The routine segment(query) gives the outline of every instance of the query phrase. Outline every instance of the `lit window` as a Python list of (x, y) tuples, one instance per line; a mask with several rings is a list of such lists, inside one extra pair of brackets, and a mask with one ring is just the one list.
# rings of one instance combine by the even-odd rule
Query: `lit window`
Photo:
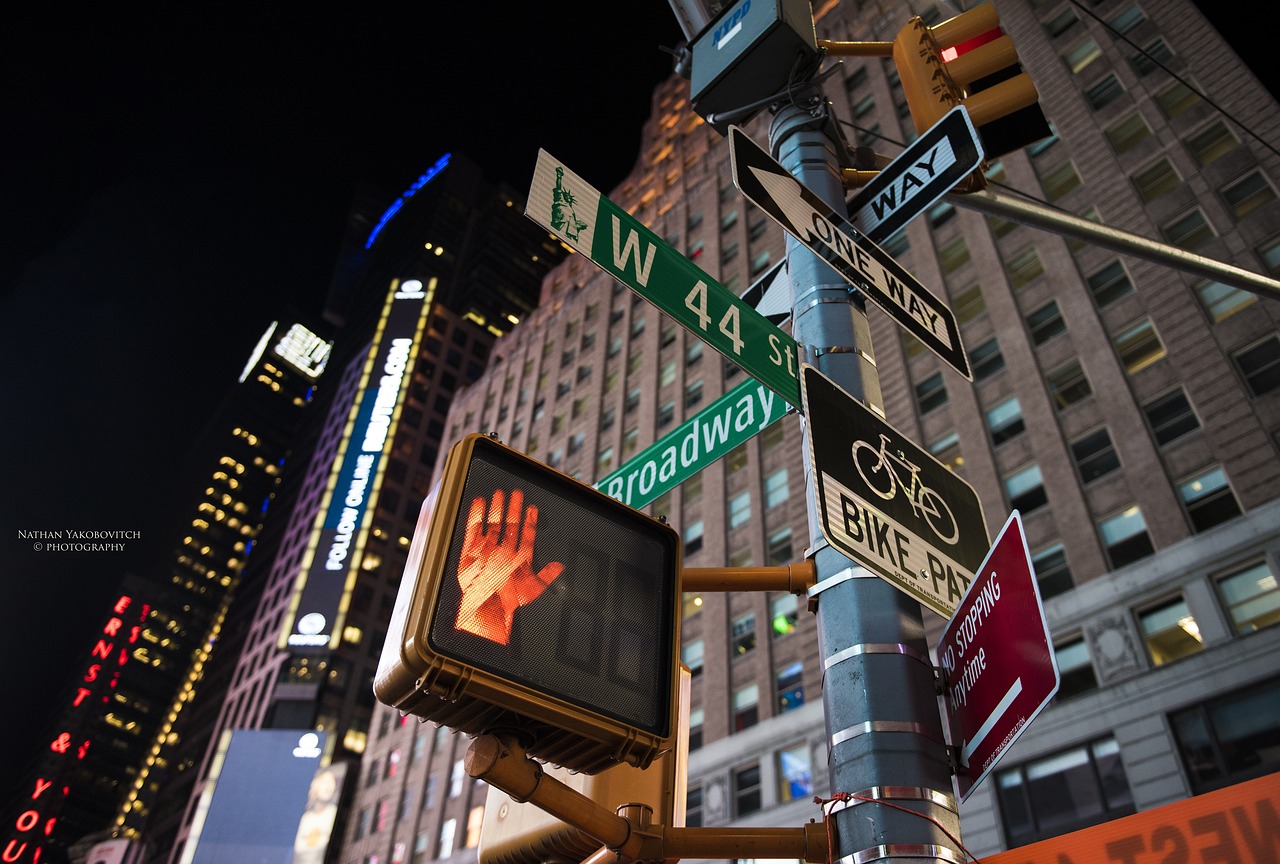
[(1081, 185), (1081, 180), (1073, 165), (1069, 161), (1046, 172), (1041, 181), (1046, 195), (1050, 201), (1056, 201)]
[(790, 634), (798, 628), (798, 600), (795, 594), (785, 594), (774, 598), (770, 605), (771, 629), (774, 638)]
[(1183, 182), (1170, 161), (1166, 158), (1162, 158), (1132, 175), (1132, 180), (1140, 195), (1144, 201), (1149, 202), (1179, 187)]
[(683, 603), (682, 614), (685, 619), (701, 611), (703, 607), (703, 598), (701, 594), (685, 593), (683, 596)]
[(936, 440), (929, 445), (928, 449), (931, 454), (950, 469), (954, 471), (964, 464), (964, 459), (961, 453), (958, 433), (953, 431)]
[(731, 654), (736, 657), (749, 652), (756, 647), (755, 619), (754, 614), (747, 614), (735, 620), (732, 625), (731, 642)]
[(1277, 579), (1267, 562), (1263, 560), (1231, 573), (1218, 579), (1217, 586), (1224, 605), (1238, 634), (1250, 633), (1280, 622), (1280, 588), (1277, 584)]
[(1202, 167), (1206, 166), (1230, 152), (1238, 143), (1236, 138), (1221, 120), (1214, 122), (1184, 139), (1186, 146)]
[(1221, 467), (1216, 467), (1178, 485), (1178, 491), (1194, 530), (1199, 533), (1240, 515), (1241, 509), (1233, 494), (1224, 471)]
[(1080, 44), (1063, 54), (1063, 58), (1072, 73), (1079, 74), (1093, 62), (1099, 58), (1102, 53), (1097, 43), (1092, 38), (1088, 38)]
[(1186, 76), (1184, 74), (1183, 79), (1156, 93), (1155, 100), (1167, 117), (1171, 119), (1180, 115), (1200, 102), (1202, 98), (1193, 86), (1189, 86)]
[(1254, 293), (1213, 281), (1206, 281), (1198, 284), (1195, 288), (1197, 297), (1214, 322), (1221, 321), (1251, 304), (1257, 299)]
[(472, 807), (468, 814), (466, 844), (466, 848), (476, 848), (479, 844), (483, 821), (483, 817), (485, 809), (483, 805)]
[(456, 819), (449, 819), (441, 826), (439, 845), (437, 856), (438, 859), (443, 859), (452, 855), (456, 829)]
[(1152, 135), (1151, 130), (1140, 112), (1134, 112), (1106, 129), (1105, 133), (1114, 151), (1118, 154), (1126, 152)]
[(799, 661), (790, 664), (775, 674), (775, 688), (777, 704), (777, 710), (780, 715), (804, 705), (803, 671), (803, 664)]
[(1129, 374), (1133, 374), (1157, 361), (1165, 356), (1165, 350), (1150, 320), (1146, 319), (1116, 335), (1113, 340), (1120, 359)]
[(810, 801), (814, 792), (811, 761), (808, 746), (802, 744), (778, 751), (777, 771), (778, 783), (778, 802), (783, 803), (795, 800)]
[(1122, 512), (1099, 521), (1099, 530), (1111, 568), (1118, 568), (1151, 554), (1154, 548), (1146, 529), (1145, 520), (1138, 506), (1132, 506)]
[(1158, 606), (1139, 612), (1138, 616), (1139, 624), (1153, 664), (1157, 666), (1197, 653), (1204, 647), (1198, 625), (1182, 597), (1177, 597)]

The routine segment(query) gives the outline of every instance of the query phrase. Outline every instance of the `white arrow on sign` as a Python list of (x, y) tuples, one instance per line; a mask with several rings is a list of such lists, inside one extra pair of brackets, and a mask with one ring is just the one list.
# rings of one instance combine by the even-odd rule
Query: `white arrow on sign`
[(968, 380), (972, 378), (955, 317), (950, 310), (889, 255), (783, 168), (778, 162), (737, 127), (730, 127), (730, 150), (734, 183), (745, 197), (778, 222), (787, 231), (849, 281)]

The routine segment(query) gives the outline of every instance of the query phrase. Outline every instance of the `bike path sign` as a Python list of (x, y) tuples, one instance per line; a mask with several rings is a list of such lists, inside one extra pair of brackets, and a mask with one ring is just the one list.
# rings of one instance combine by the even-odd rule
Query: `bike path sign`
[(800, 372), (820, 528), (828, 541), (847, 556), (860, 563), (946, 619), (951, 618), (983, 561), (989, 546), (988, 533), (976, 491), (928, 452), (924, 451), (816, 369), (806, 364)]
[(973, 380), (954, 314), (888, 253), (884, 251), (791, 174), (737, 126), (730, 127), (730, 150), (733, 180), (740, 192), (826, 263), (968, 380)]
[(800, 406), (800, 391), (798, 378), (799, 350), (795, 340), (699, 268), (627, 212), (577, 176), (544, 150), (539, 152), (525, 214), (647, 300), (734, 362), (794, 407)]

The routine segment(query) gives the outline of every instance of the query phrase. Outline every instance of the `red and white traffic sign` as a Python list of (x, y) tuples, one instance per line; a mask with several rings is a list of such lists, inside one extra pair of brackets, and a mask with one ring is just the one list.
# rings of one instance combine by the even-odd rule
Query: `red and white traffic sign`
[(939, 660), (944, 676), (944, 699), (953, 745), (958, 749), (957, 792), (963, 802), (1059, 689), (1059, 673), (1018, 510), (1009, 517), (938, 643)]

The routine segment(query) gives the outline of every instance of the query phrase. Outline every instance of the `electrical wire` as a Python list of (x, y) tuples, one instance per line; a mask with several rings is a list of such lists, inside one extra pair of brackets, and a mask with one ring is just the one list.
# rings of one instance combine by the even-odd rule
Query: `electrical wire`
[(876, 803), (926, 820), (932, 823), (971, 860), (977, 864), (981, 864), (980, 860), (969, 851), (960, 840), (953, 834), (938, 820), (931, 816), (886, 800), (868, 797), (846, 792), (834, 792), (831, 798), (825, 799), (815, 796), (814, 803), (820, 806), (823, 811), (824, 823), (828, 839), (828, 864), (834, 864), (834, 856), (835, 844), (831, 828), (832, 814), (827, 805), (846, 802), (852, 800), (867, 803)]

